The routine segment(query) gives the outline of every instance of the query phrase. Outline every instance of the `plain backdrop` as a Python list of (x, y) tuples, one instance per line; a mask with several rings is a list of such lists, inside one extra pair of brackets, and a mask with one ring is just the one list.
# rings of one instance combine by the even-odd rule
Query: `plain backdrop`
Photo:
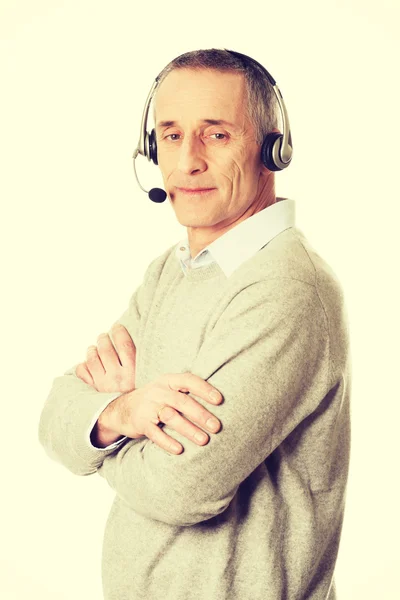
[[(0, 7), (0, 122), (1, 271), (2, 409), (0, 596), (8, 599), (81, 600), (102, 598), (100, 564), (103, 531), (114, 494), (105, 480), (95, 475), (79, 478), (48, 457), (38, 442), (37, 430), (40, 413), (54, 379), (75, 363), (85, 360), (87, 347), (121, 315), (150, 261), (184, 236), (186, 229), (177, 222), (170, 203), (153, 204), (134, 182), (131, 157), (138, 140), (143, 106), (154, 78), (172, 58), (189, 50), (213, 47), (235, 49), (263, 63), (278, 83), (288, 109), (294, 149), (291, 167), (275, 175), (277, 195), (296, 200), (297, 224), (334, 270), (342, 283), (349, 314), (353, 365), (352, 398), (352, 451), (345, 519), (336, 572), (338, 600), (399, 599), (399, 402), (399, 164), (399, 4), (394, 0), (305, 0), (280, 3), (248, 1), (244, 3), (176, 0), (157, 2), (82, 0), (2, 0)], [(158, 169), (139, 156), (137, 164), (144, 188), (162, 184)]]

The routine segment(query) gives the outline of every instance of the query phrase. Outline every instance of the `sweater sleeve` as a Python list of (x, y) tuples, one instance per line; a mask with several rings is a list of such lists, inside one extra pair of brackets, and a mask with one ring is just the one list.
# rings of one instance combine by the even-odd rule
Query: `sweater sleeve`
[[(111, 454), (129, 438), (123, 438), (105, 448), (97, 448), (91, 444), (90, 435), (98, 417), (110, 402), (121, 395), (121, 392), (99, 392), (81, 380), (75, 373), (78, 363), (54, 379), (40, 416), (38, 431), (39, 441), (50, 458), (62, 464), (73, 473), (79, 475), (88, 475), (94, 473), (101, 464), (105, 457)], [(136, 346), (137, 342), (140, 320), (140, 308), (144, 286), (143, 282), (132, 295), (127, 308), (117, 321), (127, 328)], [(108, 333), (112, 339), (111, 327)], [(140, 439), (131, 441), (136, 443)]]
[(306, 417), (316, 410), (329, 389), (329, 337), (325, 313), (315, 286), (285, 277), (253, 283), (238, 293), (230, 302), (206, 337), (190, 371), (212, 384), (222, 393), (224, 400), (220, 406), (212, 406), (196, 395), (192, 396), (220, 419), (223, 428), (216, 434), (211, 434), (207, 446), (199, 446), (166, 425), (164, 431), (183, 445), (184, 451), (179, 455), (171, 455), (147, 439), (136, 445), (129, 441), (116, 454), (106, 457), (98, 471), (122, 499), (141, 515), (175, 525), (193, 525), (225, 511), (240, 485)]

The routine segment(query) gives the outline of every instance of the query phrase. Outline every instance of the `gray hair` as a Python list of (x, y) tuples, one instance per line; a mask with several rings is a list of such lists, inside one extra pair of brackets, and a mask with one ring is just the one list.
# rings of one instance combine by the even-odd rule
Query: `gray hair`
[(171, 71), (179, 68), (202, 69), (212, 69), (220, 71), (240, 72), (244, 74), (247, 86), (247, 114), (255, 129), (257, 143), (262, 144), (264, 137), (274, 129), (278, 129), (278, 102), (273, 87), (262, 69), (251, 61), (245, 60), (232, 54), (228, 50), (212, 48), (192, 51), (183, 54), (172, 60), (159, 74), (159, 87), (161, 83)]

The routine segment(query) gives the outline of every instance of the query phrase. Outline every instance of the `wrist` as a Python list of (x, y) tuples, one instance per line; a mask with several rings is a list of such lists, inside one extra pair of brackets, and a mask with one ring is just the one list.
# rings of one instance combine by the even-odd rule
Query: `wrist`
[(97, 422), (90, 435), (90, 440), (93, 446), (99, 448), (103, 448), (110, 445), (115, 442), (120, 440), (123, 436), (118, 434), (114, 432), (105, 432), (101, 430)]
[(105, 447), (124, 437), (121, 433), (113, 428), (113, 422), (117, 423), (119, 421), (116, 417), (117, 401), (121, 399), (121, 395), (109, 403), (99, 416), (97, 421), (91, 432), (90, 438), (93, 445), (97, 447)]

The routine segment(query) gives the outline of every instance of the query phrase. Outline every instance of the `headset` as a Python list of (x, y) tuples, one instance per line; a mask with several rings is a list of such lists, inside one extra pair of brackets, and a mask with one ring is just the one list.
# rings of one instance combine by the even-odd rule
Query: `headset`
[[(271, 171), (279, 171), (288, 167), (291, 161), (293, 152), (293, 147), (288, 116), (283, 97), (274, 79), (265, 67), (249, 56), (230, 50), (224, 49), (228, 52), (240, 59), (243, 64), (252, 63), (262, 70), (267, 77), (275, 93), (278, 102), (282, 117), (283, 125), (283, 133), (272, 132), (266, 135), (263, 141), (261, 149), (261, 159), (264, 165)], [(153, 128), (149, 135), (147, 128), (147, 121), (150, 105), (156, 89), (159, 83), (160, 75), (159, 73), (153, 84), (148, 95), (143, 112), (141, 124), (139, 142), (133, 154), (133, 166), (136, 179), (138, 184), (142, 190), (148, 194), (150, 199), (157, 203), (161, 203), (165, 201), (167, 194), (163, 189), (157, 188), (152, 188), (149, 192), (142, 187), (137, 176), (135, 165), (135, 161), (138, 154), (140, 154), (156, 165), (158, 164), (157, 155), (157, 147), (155, 129)]]

